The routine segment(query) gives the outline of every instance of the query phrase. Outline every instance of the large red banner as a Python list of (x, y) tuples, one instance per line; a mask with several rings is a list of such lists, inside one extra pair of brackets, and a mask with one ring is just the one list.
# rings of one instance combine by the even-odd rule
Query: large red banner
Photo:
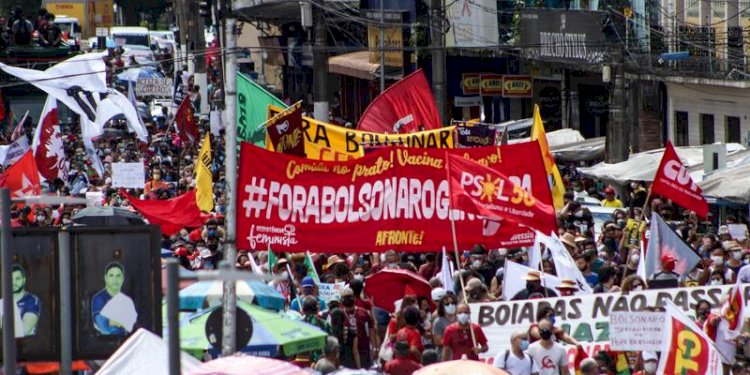
[(533, 195), (514, 183), (506, 176), (494, 169), (458, 155), (447, 155), (448, 167), (448, 177), (450, 181), (451, 201), (452, 208), (478, 214), (484, 217), (499, 220), (509, 220), (526, 226), (539, 231), (547, 235), (556, 231), (557, 227), (554, 207), (545, 204), (537, 200)]
[(698, 216), (705, 218), (709, 210), (708, 204), (705, 198), (703, 197), (701, 188), (696, 185), (685, 167), (682, 163), (670, 141), (667, 141), (664, 153), (654, 179), (651, 189), (652, 194), (657, 194), (662, 195), (670, 199), (674, 202), (685, 208), (695, 211)]
[(499, 171), (516, 184), (531, 192), (542, 204), (551, 205), (551, 198), (538, 143), (532, 142), (506, 146), (448, 150), (430, 149), (384, 148), (358, 159), (341, 162), (314, 161), (268, 151), (242, 142), (237, 194), (237, 242), (240, 249), (265, 249), (269, 246), (278, 251), (353, 252), (378, 252), (394, 249), (400, 251), (436, 251), (453, 243), (449, 214), (455, 218), (459, 246), (466, 249), (478, 243), (492, 248), (527, 246), (533, 243), (534, 231), (510, 222), (487, 221), (473, 214), (450, 209), (449, 185), (446, 176), (446, 152), (468, 158)]

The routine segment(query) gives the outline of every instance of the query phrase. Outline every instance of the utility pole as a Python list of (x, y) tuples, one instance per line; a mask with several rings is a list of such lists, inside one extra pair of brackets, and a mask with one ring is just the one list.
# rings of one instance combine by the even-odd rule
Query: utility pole
[[(226, 212), (225, 265), (231, 271), (235, 270), (236, 248), (236, 223), (237, 219), (236, 204), (237, 180), (237, 129), (235, 124), (236, 104), (237, 44), (236, 18), (233, 12), (231, 0), (221, 0), (222, 15), (218, 17), (224, 21), (225, 43), (224, 91), (225, 95), (224, 109), (225, 139), (225, 162), (226, 192), (228, 199)], [(223, 312), (222, 355), (226, 356), (234, 354), (236, 350), (236, 280), (224, 281)]]
[(432, 50), (431, 54), (432, 66), (432, 89), (441, 122), (446, 124), (446, 100), (445, 77), (446, 73), (445, 64), (444, 34), (443, 31), (443, 17), (442, 0), (431, 0), (431, 8), (432, 12), (431, 25), (431, 30), (430, 30)]
[(314, 116), (316, 120), (328, 122), (329, 118), (328, 87), (328, 64), (327, 41), (327, 28), (325, 23), (324, 10), (325, 0), (319, 0), (314, 8), (314, 39), (313, 64), (314, 69), (313, 74), (313, 86)]
[(609, 120), (607, 125), (606, 146), (606, 161), (609, 163), (615, 163), (627, 160), (629, 155), (629, 146), (630, 140), (629, 129), (629, 125), (626, 121), (627, 117), (625, 111), (625, 96), (626, 96), (624, 72), (625, 68), (622, 42), (618, 42), (613, 48), (612, 57), (612, 64), (613, 80), (609, 100)]
[(380, 93), (384, 92), (385, 88), (385, 26), (384, 17), (385, 13), (384, 8), (384, 0), (379, 0), (380, 10), (380, 44), (379, 42), (380, 50)]
[(187, 36), (188, 28), (185, 15), (186, 13), (186, 6), (185, 4), (186, 0), (175, 0), (174, 5), (176, 20), (179, 31), (179, 42), (180, 46), (179, 51), (175, 51), (175, 61), (174, 63), (175, 71), (178, 70), (186, 63), (184, 59), (187, 51)]

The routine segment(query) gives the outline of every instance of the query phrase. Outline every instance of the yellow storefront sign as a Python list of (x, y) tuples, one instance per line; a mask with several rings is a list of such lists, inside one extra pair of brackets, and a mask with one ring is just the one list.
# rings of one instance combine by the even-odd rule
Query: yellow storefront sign
[[(404, 66), (403, 55), (403, 32), (401, 28), (395, 27), (397, 28), (385, 28), (385, 65), (387, 66), (400, 68)], [(380, 63), (380, 28), (376, 27), (368, 27), (368, 37), (369, 59), (371, 63), (378, 64)]]

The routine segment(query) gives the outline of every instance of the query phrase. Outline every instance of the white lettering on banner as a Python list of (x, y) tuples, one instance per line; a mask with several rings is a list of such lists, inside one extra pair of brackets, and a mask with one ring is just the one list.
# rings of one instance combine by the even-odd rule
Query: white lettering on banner
[(611, 312), (610, 317), (609, 326), (610, 346), (613, 350), (624, 351), (660, 351), (662, 345), (663, 333), (662, 331), (665, 324), (665, 314), (661, 312)]
[(692, 192), (697, 192), (698, 186), (693, 182), (692, 182), (689, 174), (687, 170), (679, 161), (674, 160), (670, 160), (665, 164), (663, 172), (666, 177), (676, 182), (683, 187), (687, 186), (689, 182), (691, 187), (689, 187)]
[(257, 244), (269, 245), (273, 245), (292, 246), (298, 243), (296, 236), (296, 230), (295, 226), (291, 224), (288, 224), (283, 227), (269, 226), (261, 226), (251, 225), (250, 232), (248, 237), (251, 247), (255, 249)]
[[(542, 307), (549, 306), (555, 310), (556, 326), (561, 328), (581, 344), (590, 358), (601, 350), (608, 350), (611, 345), (610, 315), (619, 312), (644, 312), (647, 307), (662, 306), (666, 300), (670, 300), (687, 315), (693, 316), (695, 306), (699, 300), (706, 299), (714, 309), (719, 307), (722, 296), (726, 294), (732, 286), (725, 285), (716, 287), (704, 287), (649, 290), (641, 292), (593, 294), (589, 295), (518, 301), (482, 303), (471, 303), (471, 320), (481, 326), (489, 342), (489, 350), (484, 357), (490, 364), (495, 354), (502, 353), (510, 347), (510, 336), (517, 331), (526, 331), (534, 321), (537, 313)], [(570, 364), (573, 364), (576, 350), (574, 346), (566, 345)], [(750, 298), (750, 285), (743, 285), (743, 300)]]

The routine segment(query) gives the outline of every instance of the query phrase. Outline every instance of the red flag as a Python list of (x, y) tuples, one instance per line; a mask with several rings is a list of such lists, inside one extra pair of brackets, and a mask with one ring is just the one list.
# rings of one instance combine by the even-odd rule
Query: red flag
[(663, 331), (664, 335), (662, 345), (662, 349), (657, 374), (711, 375), (723, 374), (721, 355), (710, 338), (686, 316), (682, 313), (681, 309), (677, 307), (670, 301), (666, 301), (665, 307), (666, 311), (665, 327)]
[(20, 198), (28, 196), (41, 195), (41, 187), (39, 177), (39, 173), (32, 153), (29, 150), (27, 153), (7, 169), (0, 177), (0, 187), (5, 187), (10, 189), (11, 198)]
[(528, 192), (514, 183), (507, 177), (496, 170), (482, 165), (472, 160), (467, 159), (460, 155), (446, 153), (451, 200), (451, 208), (473, 213), (492, 219), (505, 219), (545, 233), (551, 233), (557, 231), (557, 225), (554, 207), (537, 200)]
[(380, 94), (368, 107), (362, 115), (357, 127), (358, 130), (391, 134), (398, 133), (409, 133), (424, 130), (439, 129), (442, 125), (430, 87), (422, 70), (418, 70), (397, 82)]
[(201, 219), (200, 212), (196, 201), (195, 190), (191, 190), (183, 194), (174, 198), (166, 200), (141, 200), (133, 197), (122, 191), (120, 193), (125, 195), (135, 209), (139, 212), (152, 224), (159, 225), (164, 235), (170, 236), (183, 228), (196, 228), (201, 226), (203, 222)]
[(742, 291), (743, 290), (740, 278), (738, 276), (735, 286), (730, 290), (728, 298), (722, 306), (722, 316), (726, 323), (721, 324), (728, 334), (727, 336), (733, 338), (738, 336), (741, 332), (743, 322), (745, 318), (744, 310), (745, 304), (745, 299), (743, 298)]
[(575, 375), (581, 375), (582, 373), (580, 369), (581, 363), (584, 359), (588, 358), (588, 356), (582, 347), (578, 347), (577, 349), (576, 347), (576, 354), (574, 360)]
[(186, 96), (178, 107), (174, 119), (176, 127), (182, 141), (185, 142), (194, 142), (199, 138), (199, 134), (195, 117), (194, 110), (188, 96)]
[(301, 101), (275, 115), (266, 122), (266, 128), (268, 137), (273, 149), (277, 152), (305, 157), (306, 155), (305, 150), (304, 133), (302, 125)]
[(702, 194), (702, 190), (693, 182), (687, 170), (680, 160), (670, 141), (667, 142), (663, 156), (651, 187), (652, 194), (658, 194), (669, 198), (678, 205), (696, 212), (698, 216), (705, 218), (709, 211), (708, 204)]
[(65, 154), (58, 116), (57, 104), (57, 100), (49, 96), (46, 102), (33, 138), (32, 147), (36, 163), (39, 169), (39, 173), (47, 180), (52, 180), (56, 178), (65, 179), (67, 176), (67, 168), (65, 162)]

